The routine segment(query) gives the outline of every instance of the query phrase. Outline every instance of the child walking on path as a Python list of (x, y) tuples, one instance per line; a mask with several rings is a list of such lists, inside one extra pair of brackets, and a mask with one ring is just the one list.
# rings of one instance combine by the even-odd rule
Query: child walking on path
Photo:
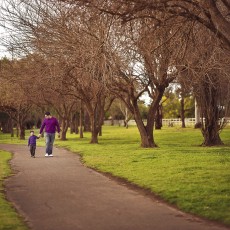
[(30, 132), (30, 136), (28, 140), (28, 146), (30, 146), (30, 149), (31, 157), (35, 158), (36, 143), (36, 140), (40, 138), (41, 137), (39, 137), (35, 135), (34, 136), (34, 132), (32, 129)]

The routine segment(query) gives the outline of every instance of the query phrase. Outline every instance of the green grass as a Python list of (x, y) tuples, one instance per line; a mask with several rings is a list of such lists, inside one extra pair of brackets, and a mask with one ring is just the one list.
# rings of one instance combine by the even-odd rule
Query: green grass
[[(74, 152), (81, 154), (83, 162), (88, 166), (124, 179), (141, 187), (148, 189), (168, 202), (187, 212), (195, 214), (208, 219), (217, 221), (230, 226), (230, 140), (230, 128), (226, 129), (221, 133), (221, 137), (225, 145), (216, 147), (201, 147), (202, 137), (200, 130), (196, 130), (192, 128), (183, 129), (175, 127), (156, 130), (154, 132), (156, 142), (160, 148), (148, 149), (140, 148), (140, 140), (136, 127), (131, 127), (128, 129), (121, 127), (111, 127), (105, 126), (103, 129), (103, 136), (99, 138), (99, 145), (89, 144), (90, 138), (90, 134), (87, 132), (82, 140), (76, 134), (68, 134), (68, 141), (54, 141), (58, 145), (67, 148)], [(43, 145), (43, 140), (37, 142)], [(8, 141), (2, 139), (0, 143)], [(20, 143), (26, 143), (25, 141)]]
[(5, 151), (0, 150), (0, 230), (26, 230), (27, 228), (21, 217), (18, 215), (10, 203), (6, 201), (5, 196), (3, 189), (3, 179), (11, 174), (8, 162), (11, 157), (11, 154)]
[(200, 131), (189, 128), (185, 129), (175, 128), (165, 128), (154, 132), (156, 141), (160, 148), (146, 149), (140, 148), (140, 142), (138, 133), (136, 127), (131, 127), (127, 130), (122, 127), (103, 127), (103, 135), (100, 139), (100, 144), (96, 145), (88, 144), (90, 135), (88, 133), (82, 141), (74, 135), (67, 136), (69, 140), (65, 142), (57, 141), (58, 145), (65, 147), (75, 152), (79, 152), (82, 156), (85, 164), (100, 171), (107, 172), (147, 189), (148, 189), (168, 202), (187, 212), (195, 214), (209, 219), (218, 221), (230, 226), (230, 163), (229, 144), (230, 129), (226, 129), (222, 134), (222, 140), (228, 145), (216, 147), (202, 147), (198, 146), (202, 143), (202, 137)]

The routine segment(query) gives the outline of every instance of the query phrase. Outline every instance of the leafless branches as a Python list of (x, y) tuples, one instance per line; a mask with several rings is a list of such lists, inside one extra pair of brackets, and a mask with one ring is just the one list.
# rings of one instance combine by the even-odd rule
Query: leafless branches
[[(229, 60), (222, 57), (228, 53), (230, 43), (229, 24), (229, 4), (226, 0), (211, 1), (197, 1), (189, 0), (183, 1), (165, 0), (161, 1), (133, 0), (102, 0), (82, 1), (72, 0), (60, 1), (36, 0), (28, 1), (4, 0), (2, 7), (2, 18), (7, 22), (4, 26), (8, 28), (11, 38), (5, 41), (6, 45), (19, 55), (23, 54), (25, 58), (17, 64), (24, 65), (22, 75), (18, 69), (15, 73), (19, 74), (21, 79), (18, 84), (39, 99), (39, 103), (51, 104), (64, 120), (75, 106), (77, 100), (83, 101), (91, 118), (92, 132), (92, 143), (97, 143), (97, 136), (101, 127), (106, 109), (115, 96), (121, 99), (134, 116), (141, 134), (143, 147), (155, 147), (153, 135), (154, 118), (165, 90), (178, 76), (189, 76), (193, 84), (188, 81), (187, 86), (193, 88), (193, 92), (201, 98), (208, 97), (203, 87), (214, 90), (218, 85), (223, 93), (222, 85), (228, 83), (229, 69)], [(147, 125), (143, 124), (138, 106), (138, 101), (146, 92), (151, 99), (147, 121)], [(221, 104), (223, 97), (218, 94), (219, 99), (215, 102), (217, 106)], [(30, 87), (27, 80), (36, 83)], [(217, 98), (216, 93), (208, 96)]]

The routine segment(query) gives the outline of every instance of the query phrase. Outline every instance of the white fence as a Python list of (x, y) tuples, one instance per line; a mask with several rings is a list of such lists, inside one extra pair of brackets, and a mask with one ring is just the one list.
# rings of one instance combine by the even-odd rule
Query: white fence
[[(179, 118), (172, 118), (170, 119), (162, 119), (162, 125), (166, 127), (167, 126), (181, 126), (182, 124), (181, 119)], [(108, 125), (123, 126), (124, 124), (124, 120), (105, 120), (104, 123), (104, 125)], [(185, 123), (186, 127), (194, 127), (195, 123), (195, 118), (185, 118)], [(130, 120), (128, 123), (129, 126), (136, 126), (136, 124), (135, 120)], [(224, 119), (227, 121), (227, 125), (230, 125), (230, 117)]]

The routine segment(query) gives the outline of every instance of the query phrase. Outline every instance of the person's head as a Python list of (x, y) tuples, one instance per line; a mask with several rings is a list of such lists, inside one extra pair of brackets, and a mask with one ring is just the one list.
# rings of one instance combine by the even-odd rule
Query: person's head
[(45, 112), (45, 116), (46, 118), (50, 118), (51, 116), (50, 112), (46, 111), (48, 112)]
[(32, 129), (30, 132), (30, 136), (34, 135), (34, 131)]

